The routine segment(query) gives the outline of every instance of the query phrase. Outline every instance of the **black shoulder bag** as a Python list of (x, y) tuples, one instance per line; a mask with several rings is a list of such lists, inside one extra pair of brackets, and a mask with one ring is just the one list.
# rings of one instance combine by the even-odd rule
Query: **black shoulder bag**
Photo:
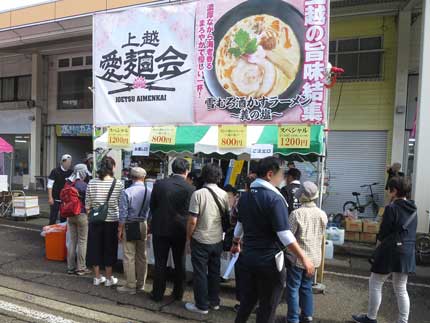
[(417, 211), (415, 211), (402, 226), (399, 230), (394, 231), (381, 241), (374, 251), (372, 255), (369, 259), (369, 262), (373, 265), (376, 259), (377, 259), (383, 255), (393, 254), (397, 248), (402, 247), (403, 243), (400, 236), (403, 232), (407, 231), (409, 226), (416, 217), (417, 215)]
[[(137, 241), (142, 240), (141, 235), (140, 225), (140, 221), (132, 221), (128, 222), (128, 220), (125, 224), (126, 240), (129, 241)], [(140, 209), (139, 216), (140, 218), (140, 216), (144, 210), (144, 208), (147, 196), (147, 186), (145, 182), (144, 184), (145, 189), (144, 198)]]
[(108, 215), (108, 203), (110, 199), (114, 189), (116, 185), (116, 179), (114, 179), (111, 186), (105, 203), (96, 208), (92, 208), (89, 214), (89, 223), (101, 223), (105, 221)]
[[(285, 267), (287, 268), (291, 268), (295, 266), (297, 262), (297, 256), (288, 250), (287, 247), (283, 248), (276, 242), (276, 245), (279, 250), (284, 252), (284, 259)], [(248, 195), (252, 198), (255, 203), (257, 207), (258, 212), (263, 215), (264, 215), (264, 213), (259, 203), (255, 197), (252, 192), (248, 192)]]
[(213, 190), (208, 187), (205, 187), (211, 194), (217, 205), (219, 209), (221, 217), (222, 222), (222, 226), (223, 232), (227, 232), (231, 226), (228, 209), (224, 209), (221, 204), (217, 196)]

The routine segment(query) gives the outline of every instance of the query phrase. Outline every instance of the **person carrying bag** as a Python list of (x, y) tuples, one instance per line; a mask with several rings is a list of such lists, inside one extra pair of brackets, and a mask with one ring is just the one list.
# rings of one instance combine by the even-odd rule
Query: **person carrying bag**
[(370, 260), (371, 264), (371, 274), (369, 282), (369, 304), (367, 314), (361, 315), (352, 315), (354, 322), (363, 323), (377, 323), (377, 316), (382, 299), (382, 289), (385, 281), (392, 276), (394, 290), (396, 295), (399, 312), (397, 323), (407, 323), (409, 318), (410, 306), (410, 301), (407, 288), (408, 275), (414, 273), (416, 269), (415, 248), (417, 224), (417, 210), (415, 202), (407, 199), (411, 191), (411, 184), (405, 177), (394, 177), (388, 181), (389, 194), (392, 201), (385, 209), (381, 226), (378, 236), (379, 245), (377, 247)]
[(126, 285), (117, 288), (117, 291), (121, 293), (136, 294), (136, 292), (143, 292), (145, 285), (147, 274), (147, 252), (146, 248), (147, 232), (147, 221), (149, 213), (150, 198), (152, 191), (147, 186), (145, 182), (146, 172), (143, 168), (137, 167), (133, 167), (130, 173), (133, 183), (130, 187), (123, 191), (120, 202), (120, 212), (118, 234), (118, 239), (122, 244), (124, 252), (123, 261), (124, 272), (126, 277)]
[(102, 223), (107, 220), (109, 205), (109, 201), (111, 197), (116, 184), (116, 179), (113, 179), (112, 183), (109, 190), (105, 203), (97, 207), (91, 209), (89, 213), (89, 223)]
[[(93, 266), (95, 276), (93, 284), (96, 286), (103, 284), (108, 287), (115, 286), (119, 280), (112, 275), (112, 266), (117, 263), (118, 243), (117, 234), (118, 230), (119, 210), (119, 202), (123, 186), (122, 182), (118, 181), (114, 178), (115, 162), (113, 158), (109, 157), (104, 157), (101, 162), (97, 172), (98, 176), (89, 182), (85, 199), (85, 203), (89, 218), (88, 247), (88, 263)], [(105, 267), (106, 273), (106, 278), (100, 272), (100, 267)]]

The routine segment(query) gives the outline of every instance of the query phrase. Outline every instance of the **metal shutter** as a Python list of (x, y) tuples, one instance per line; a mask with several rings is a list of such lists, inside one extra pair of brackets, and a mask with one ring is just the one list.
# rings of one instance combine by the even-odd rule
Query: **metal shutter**
[[(360, 199), (363, 204), (367, 201), (366, 196), (369, 193), (367, 189), (360, 188), (361, 185), (379, 182), (380, 184), (374, 187), (377, 203), (382, 206), (384, 199), (386, 156), (387, 157), (387, 131), (333, 131), (329, 133), (328, 141), (327, 164), (329, 179), (328, 193), (323, 204), (323, 209), (328, 213), (342, 213), (342, 208), (344, 203), (349, 200), (356, 200), (351, 194), (354, 190), (361, 193)], [(369, 207), (364, 214), (370, 216), (372, 213)]]

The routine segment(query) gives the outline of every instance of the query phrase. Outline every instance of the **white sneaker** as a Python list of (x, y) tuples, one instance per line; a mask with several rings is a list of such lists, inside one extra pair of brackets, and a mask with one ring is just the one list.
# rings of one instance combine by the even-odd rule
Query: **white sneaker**
[(118, 281), (118, 279), (113, 276), (112, 275), (111, 279), (106, 280), (105, 282), (105, 286), (108, 287), (114, 286), (117, 285)]
[(207, 310), (200, 310), (199, 307), (198, 309), (194, 303), (186, 303), (185, 306), (186, 310), (187, 310), (194, 313), (205, 315), (206, 315), (210, 312)]
[(126, 286), (120, 286), (122, 287), (117, 287), (117, 292), (121, 293), (122, 294), (126, 294), (135, 295), (137, 291), (136, 292), (136, 288), (130, 288)]
[(96, 286), (98, 286), (106, 282), (106, 278), (104, 276), (100, 276), (100, 278), (94, 278), (93, 283)]

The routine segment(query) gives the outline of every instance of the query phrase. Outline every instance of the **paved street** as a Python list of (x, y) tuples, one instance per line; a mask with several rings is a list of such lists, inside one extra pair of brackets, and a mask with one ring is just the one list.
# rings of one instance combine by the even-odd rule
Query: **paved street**
[[(21, 222), (8, 221), (0, 219), (0, 322), (53, 322), (57, 323), (88, 322), (112, 322), (116, 323), (137, 322), (234, 322), (235, 313), (231, 309), (235, 302), (233, 289), (228, 285), (224, 286), (222, 292), (223, 306), (220, 311), (204, 317), (187, 313), (183, 308), (183, 304), (167, 300), (161, 304), (156, 304), (149, 300), (148, 295), (129, 296), (117, 294), (114, 289), (92, 286), (90, 277), (67, 276), (65, 263), (47, 261), (44, 257), (44, 242), (39, 233), (41, 227)], [(367, 298), (367, 265), (364, 259), (339, 258), (328, 265), (324, 283), (328, 286), (326, 294), (315, 296), (316, 310), (316, 322), (349, 322), (350, 313), (365, 310)], [(409, 287), (412, 303), (411, 323), (419, 323), (430, 322), (428, 314), (430, 306), (430, 279), (426, 276), (429, 268), (419, 267), (419, 277), (413, 277)], [(387, 285), (379, 322), (386, 323), (395, 323), (396, 303), (391, 287)], [(279, 306), (279, 316), (286, 314), (286, 305)], [(189, 287), (185, 297), (187, 301), (193, 298)], [(152, 287), (149, 282), (148, 291)], [(253, 317), (250, 322), (256, 321)]]

